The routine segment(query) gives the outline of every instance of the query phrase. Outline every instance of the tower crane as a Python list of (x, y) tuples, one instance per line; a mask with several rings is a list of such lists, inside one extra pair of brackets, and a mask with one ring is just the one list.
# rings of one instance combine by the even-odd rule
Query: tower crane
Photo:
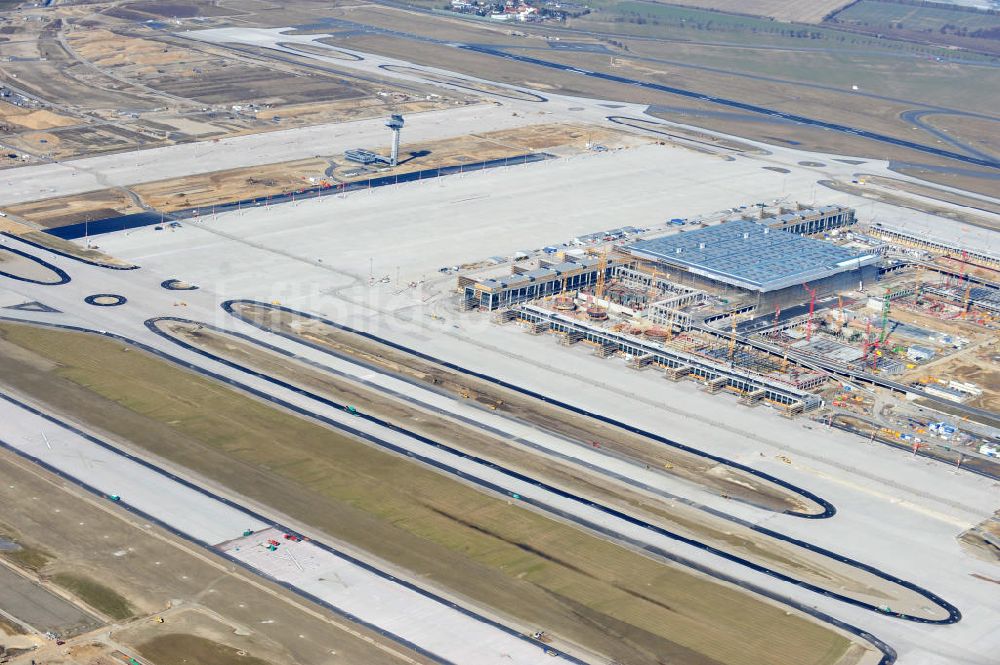
[(598, 263), (597, 270), (597, 279), (594, 292), (596, 300), (600, 300), (603, 296), (605, 288), (606, 272), (608, 261), (608, 253), (607, 248), (605, 248)]
[(883, 299), (881, 329), (879, 341), (880, 344), (884, 343), (887, 336), (888, 328), (889, 316), (891, 308), (891, 290), (887, 287)]

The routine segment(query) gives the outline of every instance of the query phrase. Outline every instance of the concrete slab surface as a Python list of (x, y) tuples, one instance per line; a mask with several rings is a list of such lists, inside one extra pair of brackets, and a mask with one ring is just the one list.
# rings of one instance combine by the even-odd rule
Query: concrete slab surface
[(100, 626), (101, 621), (87, 612), (4, 565), (0, 565), (0, 610), (41, 633), (50, 632), (60, 638), (66, 638), (90, 631)]

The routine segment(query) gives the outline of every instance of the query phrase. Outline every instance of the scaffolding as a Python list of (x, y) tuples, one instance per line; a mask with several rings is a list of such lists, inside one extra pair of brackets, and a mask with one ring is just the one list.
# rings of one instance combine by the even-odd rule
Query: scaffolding
[(693, 320), (692, 315), (689, 313), (676, 308), (671, 307), (663, 302), (660, 302), (651, 304), (646, 314), (647, 319), (655, 324), (664, 326), (671, 330), (687, 331), (691, 329)]
[(941, 253), (952, 258), (967, 260), (971, 257), (985, 267), (1000, 268), (1000, 255), (988, 250), (979, 250), (961, 246), (956, 242), (934, 237), (922, 231), (914, 231), (878, 224), (874, 224), (869, 230), (870, 234), (881, 239), (900, 245)]
[[(823, 403), (819, 396), (750, 368), (772, 370), (778, 366), (774, 360), (766, 361), (763, 354), (747, 354), (731, 365), (699, 352), (691, 353), (684, 348), (704, 348), (705, 344), (686, 337), (680, 339), (678, 344), (667, 346), (644, 340), (627, 332), (611, 330), (529, 304), (516, 306), (518, 318), (528, 323), (530, 332), (549, 330), (566, 335), (577, 333), (581, 340), (593, 344), (597, 355), (605, 357), (620, 353), (629, 358), (633, 366), (644, 366), (655, 364), (664, 368), (666, 378), (673, 380), (689, 377), (706, 383), (712, 391), (730, 390), (742, 395), (759, 390), (765, 391), (762, 400), (779, 405), (801, 404), (801, 411), (817, 408)], [(727, 351), (720, 347), (723, 358)]]

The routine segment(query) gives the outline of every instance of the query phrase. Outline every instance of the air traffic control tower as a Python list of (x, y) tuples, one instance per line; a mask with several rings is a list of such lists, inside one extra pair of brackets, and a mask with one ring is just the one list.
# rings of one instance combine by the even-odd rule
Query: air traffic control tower
[(398, 163), (398, 158), (401, 130), (404, 124), (404, 120), (401, 114), (393, 114), (385, 125), (393, 131), (393, 139), (390, 157), (390, 166), (396, 167)]

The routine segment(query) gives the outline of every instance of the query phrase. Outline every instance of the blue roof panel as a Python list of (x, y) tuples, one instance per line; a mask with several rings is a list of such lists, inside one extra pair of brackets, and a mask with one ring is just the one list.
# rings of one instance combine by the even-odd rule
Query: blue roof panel
[(664, 261), (722, 281), (767, 291), (835, 273), (853, 267), (843, 265), (853, 259), (868, 264), (874, 258), (870, 255), (860, 254), (829, 243), (770, 228), (750, 220), (735, 220), (730, 222), (697, 230), (634, 243), (626, 247), (634, 253)]

